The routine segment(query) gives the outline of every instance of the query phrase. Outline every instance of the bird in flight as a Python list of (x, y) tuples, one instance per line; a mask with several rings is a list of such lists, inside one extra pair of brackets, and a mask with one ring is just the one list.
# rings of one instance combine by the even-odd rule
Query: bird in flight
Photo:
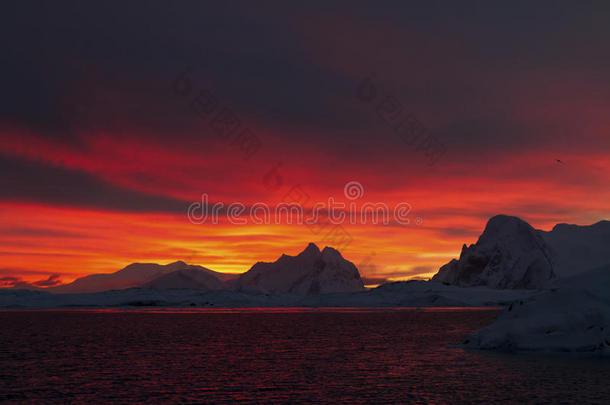
[(565, 164), (562, 160), (558, 159), (556, 159), (556, 162), (561, 164)]

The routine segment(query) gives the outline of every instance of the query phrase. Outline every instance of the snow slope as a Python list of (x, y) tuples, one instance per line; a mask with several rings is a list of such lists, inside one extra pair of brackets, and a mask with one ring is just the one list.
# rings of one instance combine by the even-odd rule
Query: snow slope
[(364, 286), (357, 268), (354, 264), (344, 259), (338, 251), (327, 246), (321, 252), (315, 244), (311, 243), (297, 256), (282, 255), (277, 261), (272, 263), (258, 262), (249, 270), (240, 276), (236, 283), (238, 289), (257, 291), (268, 293), (291, 293), (301, 295), (317, 294), (337, 292), (351, 292), (364, 290)]
[(527, 223), (516, 217), (499, 215), (491, 218), (488, 222), (484, 231), (474, 245), (463, 246), (459, 260), (453, 260), (442, 267), (431, 280), (459, 286), (486, 286), (499, 289), (531, 289), (540, 288), (555, 277), (552, 251), (538, 232)]
[(610, 352), (610, 266), (605, 266), (579, 275), (557, 281), (550, 291), (511, 304), (500, 314), (493, 324), (468, 337), (463, 346), (470, 348), (512, 351), (593, 352), (608, 356)]
[(183, 269), (197, 269), (212, 275), (219, 279), (226, 279), (227, 275), (210, 270), (200, 266), (188, 265), (182, 261), (178, 261), (167, 265), (161, 265), (153, 263), (133, 263), (114, 273), (104, 274), (94, 274), (80, 278), (71, 283), (46, 289), (46, 291), (54, 293), (88, 293), (137, 287), (152, 281), (161, 276)]
[(610, 263), (610, 221), (601, 221), (595, 224), (587, 226), (583, 226), (564, 224), (558, 224), (550, 232), (538, 231), (542, 237), (552, 249), (555, 262), (554, 270), (559, 277), (568, 277), (590, 269), (596, 268)]
[(365, 292), (328, 294), (320, 296), (311, 296), (305, 297), (299, 303), (304, 306), (355, 307), (496, 307), (506, 305), (515, 300), (527, 298), (541, 292), (533, 290), (501, 290), (484, 287), (460, 287), (442, 284), (437, 282), (415, 280), (385, 284)]
[(143, 285), (142, 288), (155, 289), (182, 289), (205, 290), (219, 290), (227, 288), (225, 284), (212, 274), (209, 273), (198, 268), (184, 268), (161, 276)]
[(391, 283), (368, 291), (344, 292), (313, 295), (303, 295), (291, 293), (268, 294), (254, 291), (165, 289), (136, 288), (85, 294), (51, 294), (47, 292), (5, 289), (0, 291), (0, 308), (47, 308), (164, 307), (174, 308), (189, 307), (216, 307), (220, 308), (243, 307), (454, 307), (489, 306), (496, 307), (516, 300), (529, 298), (541, 292), (532, 290), (500, 290), (483, 287), (474, 287), (468, 288), (444, 285), (436, 282), (412, 281)]

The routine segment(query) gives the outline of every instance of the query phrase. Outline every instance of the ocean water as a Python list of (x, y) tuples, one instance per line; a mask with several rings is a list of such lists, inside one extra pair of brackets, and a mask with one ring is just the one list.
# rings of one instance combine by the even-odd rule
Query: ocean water
[(405, 403), (493, 403), (497, 402), (540, 403), (610, 403), (610, 362), (604, 359), (561, 356), (517, 355), (467, 351), (449, 346), (461, 342), (466, 335), (490, 323), (497, 314), (495, 310), (449, 309), (423, 310), (343, 310), (254, 309), (243, 311), (219, 310), (196, 311), (0, 311), (0, 401), (19, 403), (131, 403), (135, 402), (164, 403), (294, 402)]

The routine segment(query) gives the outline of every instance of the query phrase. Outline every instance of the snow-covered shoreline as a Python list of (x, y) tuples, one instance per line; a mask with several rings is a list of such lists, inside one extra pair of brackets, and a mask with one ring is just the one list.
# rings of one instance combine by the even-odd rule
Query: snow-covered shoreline
[(467, 348), (493, 350), (512, 352), (557, 352), (594, 353), (610, 357), (610, 266), (605, 266), (580, 275), (560, 280), (547, 292), (514, 302), (506, 308), (491, 325), (467, 337), (464, 342), (463, 347)]
[(169, 289), (159, 290), (143, 288), (135, 288), (94, 293), (76, 294), (51, 294), (47, 292), (23, 290), (0, 290), (0, 309), (15, 309), (99, 307), (147, 307), (157, 306), (183, 308), (181, 307), (216, 307), (220, 308), (239, 307), (284, 307), (289, 306), (312, 307), (490, 307), (503, 306), (517, 299), (524, 299), (541, 292), (529, 290), (495, 290), (484, 287), (465, 288), (445, 285), (435, 282), (413, 281), (387, 284), (369, 291), (335, 293), (311, 295), (287, 294), (267, 294), (254, 291), (211, 291), (180, 289)]
[(163, 265), (151, 263), (134, 263), (114, 273), (89, 275), (63, 286), (46, 289), (17, 290), (11, 289), (0, 290), (0, 309), (107, 308), (281, 308), (293, 307), (312, 308), (332, 307), (337, 308), (506, 307), (492, 324), (466, 338), (462, 347), (472, 349), (495, 350), (514, 352), (562, 352), (610, 354), (610, 264), (591, 270), (592, 266), (610, 262), (610, 250), (606, 247), (610, 237), (610, 222), (604, 221), (588, 226), (559, 224), (548, 232), (537, 230), (519, 218), (499, 215), (490, 219), (483, 233), (474, 245), (464, 246), (459, 259), (448, 263), (429, 281), (390, 282), (366, 291), (357, 267), (334, 249), (326, 247), (322, 250), (312, 243), (296, 256), (283, 255), (272, 263), (258, 262), (245, 273), (237, 275), (219, 273), (201, 266), (189, 265), (181, 261)]

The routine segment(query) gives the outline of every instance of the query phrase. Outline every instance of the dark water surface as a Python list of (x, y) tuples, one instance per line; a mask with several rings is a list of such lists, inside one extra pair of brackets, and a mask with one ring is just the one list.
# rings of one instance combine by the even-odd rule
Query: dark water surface
[(259, 402), (453, 403), (458, 402), (551, 402), (610, 403), (610, 361), (593, 358), (571, 358), (563, 356), (513, 355), (466, 351), (446, 347), (461, 342), (466, 335), (490, 323), (498, 312), (487, 310), (441, 310), (430, 311), (299, 311), (279, 310), (163, 312), (87, 311), (0, 311), (0, 400), (18, 403), (111, 402), (198, 402), (219, 403), (236, 401)]

